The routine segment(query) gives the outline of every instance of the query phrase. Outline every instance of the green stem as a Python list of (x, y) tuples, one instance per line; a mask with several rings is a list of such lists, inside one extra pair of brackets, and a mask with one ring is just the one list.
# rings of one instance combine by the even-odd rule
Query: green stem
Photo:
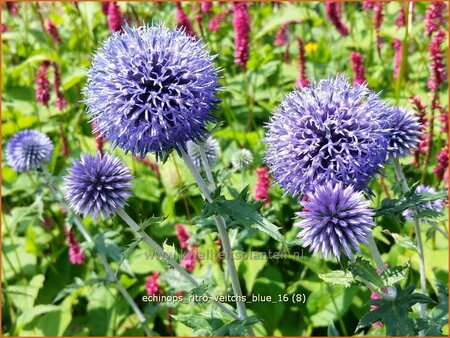
[(344, 336), (348, 336), (348, 332), (346, 328), (345, 323), (343, 322), (341, 314), (338, 308), (333, 294), (332, 289), (328, 283), (327, 286), (327, 290), (331, 297), (332, 302), (337, 315), (338, 315), (338, 321), (344, 335)]
[[(107, 274), (113, 281), (116, 285), (123, 296), (135, 313), (140, 321), (145, 332), (146, 336), (152, 336), (151, 332), (146, 325), (146, 319), (136, 303), (125, 288), (121, 284), (118, 280), (114, 272), (108, 263), (106, 257), (102, 254), (98, 253), (98, 256)], [(93, 242), (92, 238), (79, 217), (77, 215), (73, 215), (73, 222), (80, 232), (86, 241), (86, 242), (91, 243)], [(71, 210), (61, 197), (62, 195), (61, 191), (47, 178), (44, 175), (44, 180), (48, 185), (53, 194), (59, 201), (66, 211)]]
[[(239, 319), (244, 320), (247, 318), (245, 303), (242, 300), (242, 293), (236, 268), (232, 255), (232, 250), (224, 218), (218, 215), (214, 215), (214, 217), (222, 244), (229, 274), (230, 274), (231, 282), (234, 294), (237, 298), (236, 303)], [(181, 152), (183, 160), (198, 184), (206, 200), (210, 203), (212, 202), (211, 194), (199, 172), (193, 163), (189, 155), (181, 148)], [(208, 162), (204, 162), (207, 175), (213, 176), (212, 175)], [(247, 327), (248, 334), (251, 336), (255, 335), (251, 327)], [(213, 189), (217, 188), (212, 180), (212, 185)]]
[(381, 273), (386, 270), (380, 254), (379, 252), (372, 233), (370, 233), (367, 238), (368, 240), (368, 245), (369, 247), (376, 264), (376, 265), (380, 272)]
[[(413, 221), (417, 244), (419, 259), (419, 266), (420, 274), (421, 290), (422, 294), (427, 295), (426, 288), (425, 260), (421, 233), (420, 228), (420, 223), (418, 219), (416, 219), (413, 212)], [(398, 157), (392, 158), (397, 180), (401, 183), (404, 193), (411, 191), (405, 177)], [(420, 316), (422, 319), (426, 319), (426, 304), (420, 304)], [(425, 335), (423, 330), (419, 332), (420, 337), (421, 336)]]
[[(165, 260), (187, 280), (195, 287), (199, 287), (199, 283), (181, 266), (167, 253), (166, 253), (162, 247), (140, 228), (140, 226), (122, 209), (117, 209), (116, 212), (134, 232), (137, 236), (144, 240), (159, 256)], [(216, 305), (229, 315), (235, 319), (239, 319), (238, 318), (235, 313), (226, 307), (221, 302), (213, 301)], [(207, 294), (211, 299), (215, 299), (211, 295)]]

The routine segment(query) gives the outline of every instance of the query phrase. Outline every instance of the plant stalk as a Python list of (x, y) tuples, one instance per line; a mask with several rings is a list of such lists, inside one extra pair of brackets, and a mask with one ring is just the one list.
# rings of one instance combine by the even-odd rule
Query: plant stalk
[[(222, 244), (229, 274), (230, 274), (231, 282), (234, 294), (237, 298), (236, 303), (238, 314), (240, 320), (245, 320), (247, 317), (245, 303), (242, 301), (243, 297), (235, 264), (232, 255), (232, 250), (224, 218), (218, 215), (214, 215), (214, 217)], [(198, 170), (193, 163), (192, 160), (185, 150), (181, 148), (182, 158), (199, 186), (206, 200), (211, 203), (212, 199), (211, 194)], [(208, 162), (206, 161), (204, 164), (207, 177), (213, 181), (209, 182), (214, 190), (216, 188)], [(247, 327), (248, 334), (251, 336), (255, 335), (251, 327)], [(202, 152), (201, 147), (200, 150)]]
[[(122, 285), (117, 278), (114, 272), (108, 263), (106, 257), (102, 254), (99, 253), (98, 256), (108, 276), (112, 279), (123, 296), (135, 313), (140, 321), (145, 332), (146, 336), (152, 336), (151, 332), (146, 325), (146, 319), (145, 317), (134, 300), (128, 292)], [(80, 232), (86, 241), (89, 243), (93, 242), (92, 238), (79, 217), (77, 215), (73, 215), (73, 222)], [(54, 196), (58, 198), (61, 204), (65, 210), (70, 211), (70, 208), (64, 201), (61, 197), (62, 195), (58, 188), (51, 183), (51, 181), (46, 179), (48, 185)]]
[[(422, 294), (426, 295), (426, 286), (425, 263), (424, 252), (419, 220), (415, 218), (414, 212), (412, 221), (415, 229), (417, 245), (419, 258), (420, 280), (421, 284), (421, 290)], [(397, 179), (401, 183), (404, 193), (411, 191), (405, 177), (398, 157), (393, 157), (392, 159)], [(420, 316), (422, 319), (426, 319), (426, 304), (420, 303)], [(425, 335), (423, 330), (419, 332), (420, 337), (421, 336)]]
[[(181, 266), (167, 253), (166, 253), (162, 247), (140, 228), (138, 224), (122, 209), (117, 209), (116, 212), (130, 227), (134, 231), (136, 235), (144, 240), (160, 257), (165, 259), (168, 263), (193, 285), (196, 287), (200, 286), (198, 282)], [(214, 301), (215, 304), (234, 319), (239, 319), (234, 312), (226, 307), (221, 303), (217, 301)], [(211, 295), (207, 294), (211, 299), (215, 299)]]

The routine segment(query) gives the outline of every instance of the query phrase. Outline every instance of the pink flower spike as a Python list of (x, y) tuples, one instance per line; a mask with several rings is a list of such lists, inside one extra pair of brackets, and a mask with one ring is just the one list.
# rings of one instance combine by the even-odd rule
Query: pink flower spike
[(176, 224), (176, 234), (180, 244), (181, 248), (187, 248), (188, 246), (188, 241), (190, 237), (190, 235), (187, 231), (184, 225), (180, 224)]
[(350, 57), (353, 71), (354, 75), (353, 82), (356, 85), (360, 85), (365, 83), (366, 81), (365, 77), (364, 62), (363, 58), (361, 54), (357, 52), (352, 52)]
[(435, 32), (437, 32), (440, 28), (440, 26), (444, 25), (446, 22), (445, 14), (446, 10), (446, 5), (444, 1), (432, 1), (428, 6), (425, 15), (425, 32), (427, 36), (431, 36)]
[(119, 7), (117, 3), (118, 2), (111, 2), (108, 7), (108, 26), (111, 32), (123, 32), (122, 25), (122, 15)]
[(71, 263), (75, 265), (79, 265), (83, 264), (85, 259), (85, 255), (82, 251), (79, 242), (76, 240), (75, 235), (73, 229), (67, 230), (66, 226), (64, 226), (64, 229), (66, 237), (66, 242), (69, 248), (69, 259)]
[(270, 201), (270, 197), (268, 193), (268, 192), (270, 185), (270, 176), (266, 167), (264, 167), (256, 169), (257, 179), (257, 183), (254, 190), (254, 198), (256, 201), (260, 201), (260, 200), (264, 201), (264, 205), (266, 206)]
[(157, 295), (161, 295), (163, 292), (160, 288), (159, 280), (158, 279), (160, 274), (159, 272), (155, 272), (149, 276), (148, 277), (146, 281), (146, 288), (147, 294), (148, 296)]
[(212, 8), (212, 2), (208, 1), (204, 1), (200, 2), (200, 4), (201, 12), (206, 13), (210, 13)]
[(230, 8), (227, 9), (219, 13), (210, 20), (208, 25), (208, 29), (212, 32), (218, 32), (221, 24), (225, 19), (233, 10)]
[(198, 259), (198, 251), (197, 247), (193, 246), (183, 258), (180, 264), (183, 267), (189, 272), (193, 272), (194, 269), (197, 261)]
[(306, 71), (306, 62), (304, 46), (303, 40), (299, 38), (297, 38), (298, 45), (299, 51), (299, 76), (296, 81), (296, 89), (304, 88), (309, 86), (309, 82), (307, 78)]
[(233, 7), (234, 11), (233, 22), (235, 38), (235, 64), (239, 65), (245, 71), (249, 55), (249, 44), (250, 22), (250, 18), (247, 4), (240, 2), (234, 2)]
[(393, 74), (395, 79), (397, 79), (398, 78), (400, 73), (400, 69), (402, 58), (402, 42), (398, 39), (394, 39), (393, 46), (394, 52), (395, 50), (394, 63), (394, 70)]
[(48, 19), (45, 25), (45, 27), (47, 31), (54, 41), (58, 43), (61, 43), (62, 41), (59, 34), (58, 30), (53, 22), (49, 19)]
[(49, 61), (43, 61), (37, 71), (35, 80), (36, 84), (35, 94), (37, 101), (46, 106), (47, 106), (50, 98), (50, 84), (48, 78), (48, 74), (47, 74), (50, 63)]
[(431, 74), (428, 80), (428, 88), (433, 92), (437, 92), (446, 79), (447, 75), (445, 67), (445, 57), (444, 52), (441, 48), (441, 45), (444, 41), (446, 37), (446, 34), (444, 30), (439, 30), (433, 37), (429, 47), (430, 57), (430, 63), (429, 67), (431, 72)]
[(341, 3), (338, 2), (328, 1), (325, 4), (326, 8), (325, 6), (326, 13), (328, 17), (338, 31), (342, 36), (347, 36), (349, 33), (347, 26), (342, 22), (341, 13)]
[(180, 28), (184, 28), (186, 33), (187, 34), (194, 37), (196, 36), (196, 34), (191, 23), (189, 18), (184, 11), (180, 2), (176, 2), (176, 12), (177, 26)]

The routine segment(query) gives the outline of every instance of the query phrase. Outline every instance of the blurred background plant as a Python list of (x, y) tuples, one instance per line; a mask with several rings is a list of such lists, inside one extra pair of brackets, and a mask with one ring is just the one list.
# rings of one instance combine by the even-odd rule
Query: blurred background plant
[[(440, 191), (448, 187), (448, 87), (445, 58), (448, 53), (447, 10), (445, 3), (358, 2), (346, 3), (215, 3), (75, 2), (59, 3), (35, 2), (6, 2), (2, 9), (2, 149), (17, 131), (33, 128), (47, 134), (55, 143), (48, 170), (56, 177), (64, 176), (70, 163), (84, 152), (109, 151), (109, 143), (95, 136), (81, 96), (92, 54), (112, 31), (121, 31), (123, 23), (134, 25), (162, 21), (169, 27), (182, 27), (193, 37), (203, 39), (213, 53), (218, 54), (214, 64), (222, 69), (219, 111), (215, 112), (223, 125), (212, 133), (220, 149), (217, 160), (210, 163), (228, 197), (234, 197), (249, 184), (256, 200), (264, 200), (263, 214), (280, 228), (287, 241), (293, 244), (300, 229), (293, 226), (293, 216), (301, 208), (277, 187), (271, 185), (263, 161), (265, 124), (284, 95), (311, 82), (339, 73), (347, 74), (356, 83), (367, 81), (369, 87), (391, 102), (415, 111), (422, 121), (424, 135), (418, 151), (405, 161), (405, 173), (410, 184), (418, 182)], [(133, 241), (134, 237), (117, 219), (103, 220), (86, 219), (84, 223), (94, 237), (93, 244), (83, 243), (80, 235), (67, 229), (67, 214), (35, 174), (17, 174), (2, 157), (2, 332), (11, 335), (142, 335), (143, 331), (136, 317), (107, 277), (94, 253), (103, 252), (117, 270), (119, 279), (143, 310), (153, 331), (160, 335), (214, 334), (217, 323), (192, 321), (189, 313), (206, 311), (203, 305), (141, 302), (143, 295), (188, 293), (191, 287), (176, 279), (161, 261), (147, 259), (148, 246)], [(369, 310), (370, 291), (364, 288), (325, 284), (319, 276), (341, 267), (337, 262), (313, 256), (296, 244), (285, 259), (238, 260), (238, 270), (245, 294), (278, 295), (306, 294), (306, 302), (253, 303), (247, 305), (250, 313), (263, 321), (254, 327), (257, 335), (352, 335), (362, 314)], [(216, 294), (230, 293), (230, 289), (222, 289), (223, 261), (200, 261), (194, 253), (210, 250), (220, 253), (221, 247), (215, 238), (213, 224), (199, 218), (203, 200), (181, 160), (174, 155), (164, 164), (156, 163), (154, 157), (132, 158), (116, 148), (113, 152), (123, 159), (133, 171), (133, 189), (127, 210), (137, 220), (147, 220), (148, 232), (169, 250), (183, 250), (182, 265), (207, 281)], [(446, 323), (448, 267), (448, 241), (431, 226), (423, 226), (428, 293), (439, 305), (428, 306), (434, 324), (427, 333), (431, 335), (448, 334)], [(401, 283), (419, 285), (419, 263), (414, 242), (410, 239), (414, 226), (399, 213), (379, 214), (374, 232), (384, 261), (390, 266), (411, 264), (411, 270)], [(241, 252), (279, 250), (278, 242), (254, 229), (231, 230), (233, 248)], [(393, 169), (386, 166), (385, 176), (370, 183), (375, 195), (371, 206), (379, 209), (382, 200), (399, 192)], [(370, 335), (385, 334), (384, 325), (375, 325), (363, 332)], [(447, 224), (448, 205), (444, 207), (436, 222)], [(370, 257), (368, 249), (363, 247), (363, 256)], [(233, 334), (228, 326), (223, 334)]]

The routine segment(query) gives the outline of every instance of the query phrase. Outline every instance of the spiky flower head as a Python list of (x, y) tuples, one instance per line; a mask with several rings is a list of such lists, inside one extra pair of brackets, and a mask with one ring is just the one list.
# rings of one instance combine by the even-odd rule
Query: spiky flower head
[[(439, 200), (435, 200), (428, 202), (420, 204), (418, 208), (418, 212), (425, 210), (430, 210), (438, 212), (440, 212), (443, 208), (441, 199), (437, 199)], [(429, 186), (423, 185), (418, 185), (415, 189), (415, 194), (436, 194), (437, 192), (434, 188)], [(410, 209), (406, 209), (402, 214), (407, 220), (412, 220), (414, 217), (414, 211)]]
[(34, 130), (24, 130), (15, 134), (10, 140), (7, 146), (6, 155), (8, 164), (18, 173), (27, 172), (40, 168), (45, 164), (49, 162), (53, 151), (53, 143), (46, 135)]
[(422, 134), (421, 131), (421, 126), (418, 117), (413, 114), (405, 108), (396, 107), (392, 107), (389, 115), (390, 129), (388, 140), (388, 155), (392, 157), (401, 157), (409, 155), (412, 150), (416, 149), (420, 140)]
[(81, 160), (73, 163), (72, 167), (68, 169), (69, 175), (65, 177), (65, 185), (64, 189), (65, 197), (74, 211), (84, 215), (85, 217), (90, 213), (95, 219), (101, 212), (105, 217), (114, 213), (118, 209), (123, 208), (130, 194), (129, 190), (131, 186), (130, 182), (132, 178), (129, 170), (123, 162), (119, 159), (106, 154), (102, 155), (98, 152), (95, 157), (89, 154), (82, 155)]
[(209, 166), (211, 166), (215, 164), (217, 160), (220, 149), (218, 142), (213, 137), (209, 136), (202, 145), (192, 141), (189, 141), (187, 145), (188, 149), (188, 153), (190, 156), (195, 166), (200, 170), (204, 170), (204, 163), (202, 159), (200, 150), (200, 146), (203, 146), (205, 153)]
[(285, 98), (268, 124), (268, 131), (264, 140), (267, 146), (265, 160), (274, 176), (275, 181), (289, 193), (295, 196), (313, 191), (317, 185), (327, 181), (334, 182), (341, 182), (347, 185), (353, 185), (358, 190), (368, 190), (367, 185), (372, 176), (377, 174), (386, 158), (388, 124), (385, 118), (388, 108), (378, 95), (369, 90), (366, 85), (352, 86), (346, 77), (338, 77), (322, 80), (309, 87), (293, 92)]
[(303, 246), (308, 247), (314, 254), (320, 252), (326, 259), (330, 253), (339, 260), (343, 254), (350, 258), (353, 256), (353, 252), (359, 251), (359, 245), (367, 242), (367, 236), (374, 225), (373, 217), (374, 213), (369, 207), (369, 202), (363, 198), (362, 192), (356, 192), (352, 186), (345, 187), (340, 183), (335, 184), (327, 182), (323, 185), (317, 186), (315, 192), (307, 194), (307, 200), (300, 203), (304, 206), (304, 210), (296, 214), (303, 219), (297, 225), (302, 229), (298, 236), (303, 240)]
[(195, 41), (181, 30), (171, 30), (161, 25), (153, 25), (136, 28), (124, 27), (122, 34), (114, 33), (94, 56), (88, 76), (88, 84), (84, 91), (89, 112), (96, 121), (101, 136), (105, 136), (111, 141), (113, 146), (117, 146), (134, 155), (138, 154), (143, 158), (149, 152), (155, 152), (158, 160), (173, 149), (186, 149), (186, 142), (200, 140), (205, 137), (205, 124), (214, 119), (211, 112), (218, 102), (216, 95), (219, 88), (216, 70), (212, 62), (213, 58), (200, 42)]
[(234, 169), (237, 170), (242, 170), (247, 168), (251, 166), (253, 162), (253, 155), (250, 150), (246, 149), (247, 148), (243, 148), (235, 152), (231, 158), (231, 163)]

